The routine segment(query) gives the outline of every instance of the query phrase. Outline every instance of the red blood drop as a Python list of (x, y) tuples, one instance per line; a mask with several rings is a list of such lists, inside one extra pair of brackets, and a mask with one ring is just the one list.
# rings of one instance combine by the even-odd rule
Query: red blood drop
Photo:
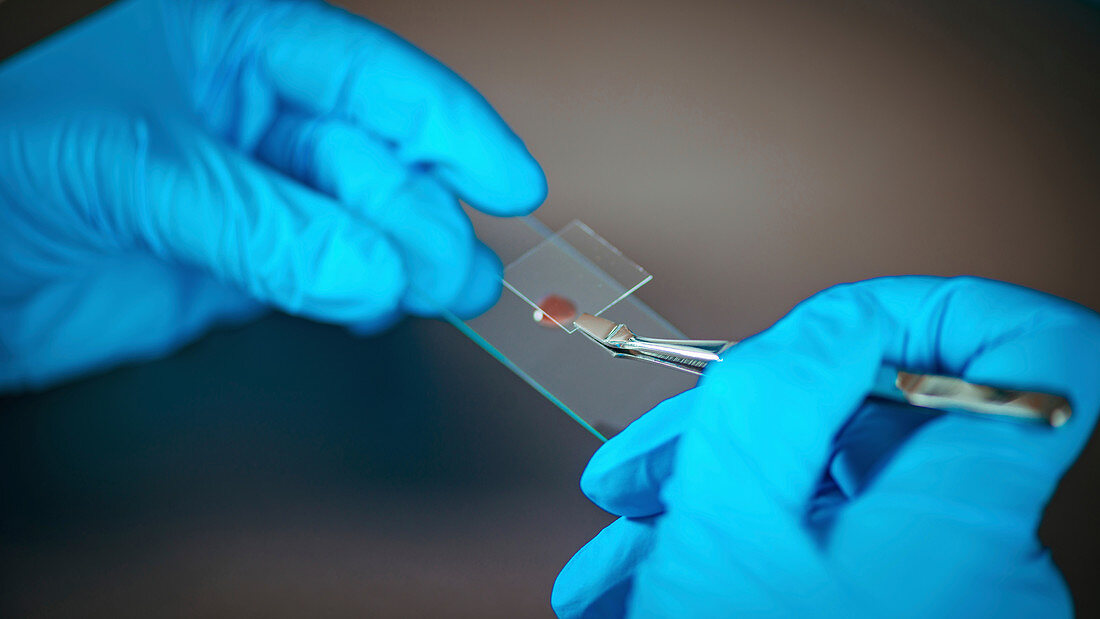
[(538, 307), (533, 314), (533, 319), (542, 327), (555, 328), (559, 326), (569, 327), (576, 316), (576, 307), (569, 299), (555, 294), (549, 294), (538, 303)]

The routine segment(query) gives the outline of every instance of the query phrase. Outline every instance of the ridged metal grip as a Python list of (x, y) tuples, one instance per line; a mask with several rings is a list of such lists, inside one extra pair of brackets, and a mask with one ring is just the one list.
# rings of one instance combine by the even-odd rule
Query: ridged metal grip
[(1008, 389), (973, 383), (954, 377), (931, 374), (922, 374), (888, 368), (883, 368), (872, 392), (873, 396), (904, 402), (914, 406), (949, 411), (959, 411), (984, 415), (991, 415), (1040, 422), (1053, 427), (1064, 425), (1072, 415), (1071, 405), (1065, 397), (1048, 393)]

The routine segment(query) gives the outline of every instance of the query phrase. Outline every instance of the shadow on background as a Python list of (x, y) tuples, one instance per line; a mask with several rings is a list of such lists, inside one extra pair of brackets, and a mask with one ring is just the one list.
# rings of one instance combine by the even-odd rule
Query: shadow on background
[(199, 616), (211, 615), (303, 616), (368, 614), (372, 616), (547, 616), (549, 587), (558, 568), (607, 518), (576, 492), (576, 479), (595, 440), (447, 324), (406, 321), (385, 335), (368, 340), (352, 338), (343, 330), (276, 315), (243, 329), (216, 333), (166, 360), (126, 368), (35, 395), (0, 399), (0, 477), (4, 500), (0, 513), (0, 553), (4, 576), (3, 616)]

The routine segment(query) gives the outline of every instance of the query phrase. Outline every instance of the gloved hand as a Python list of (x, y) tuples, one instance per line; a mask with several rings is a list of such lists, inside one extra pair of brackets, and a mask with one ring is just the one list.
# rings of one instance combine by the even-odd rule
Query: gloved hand
[[(576, 554), (557, 579), (552, 602), (561, 617), (939, 617), (1070, 616), (1073, 608), (1062, 578), (1035, 535), (1045, 504), (1092, 432), (1100, 403), (1100, 318), (1090, 310), (1030, 290), (985, 280), (906, 277), (875, 280), (832, 288), (804, 302), (769, 330), (734, 347), (703, 378), (700, 386), (657, 407), (600, 448), (585, 471), (581, 487), (595, 503), (621, 517)], [(1075, 416), (1059, 429), (953, 414), (932, 414), (887, 402), (861, 404), (881, 363), (953, 375), (977, 382), (1061, 393), (1069, 397)]]
[(442, 308), (469, 315), (489, 306), (499, 293), (499, 260), (475, 238), (457, 198), (493, 215), (527, 214), (545, 199), (545, 179), (538, 165), (490, 106), (461, 78), (383, 28), (324, 4), (298, 1), (138, 0), (115, 5), (0, 65), (0, 384), (0, 388), (43, 384), (99, 365), (158, 355), (186, 341), (217, 320), (240, 320), (269, 305), (310, 318), (370, 328), (402, 311), (428, 315)]

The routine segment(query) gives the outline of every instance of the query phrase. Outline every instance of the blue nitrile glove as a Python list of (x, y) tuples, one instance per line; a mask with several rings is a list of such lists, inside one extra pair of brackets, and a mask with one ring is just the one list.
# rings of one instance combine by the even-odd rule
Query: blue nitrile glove
[[(581, 487), (600, 507), (622, 516), (576, 554), (557, 579), (552, 602), (561, 617), (993, 617), (1063, 617), (1072, 614), (1072, 604), (1061, 576), (1035, 535), (1044, 509), (1057, 483), (1090, 437), (1100, 406), (1100, 318), (1090, 310), (1037, 292), (988, 280), (906, 277), (881, 279), (833, 288), (804, 302), (771, 329), (734, 347), (707, 372), (700, 386), (657, 407), (599, 449), (585, 472)], [(862, 402), (883, 362), (899, 367), (956, 375), (975, 382), (1059, 393), (1070, 398), (1075, 417), (1058, 429), (975, 416), (929, 413), (900, 405)]]
[(490, 305), (499, 293), (499, 260), (476, 239), (457, 199), (497, 216), (531, 212), (545, 198), (545, 179), (538, 165), (491, 107), (461, 78), (387, 30), (333, 7), (309, 1), (140, 0), (118, 4), (0, 64), (0, 388), (42, 384), (97, 366), (160, 354), (187, 341), (215, 321), (246, 318), (268, 304), (297, 315), (361, 327), (382, 324), (401, 311), (428, 314), (442, 307), (467, 315)]

